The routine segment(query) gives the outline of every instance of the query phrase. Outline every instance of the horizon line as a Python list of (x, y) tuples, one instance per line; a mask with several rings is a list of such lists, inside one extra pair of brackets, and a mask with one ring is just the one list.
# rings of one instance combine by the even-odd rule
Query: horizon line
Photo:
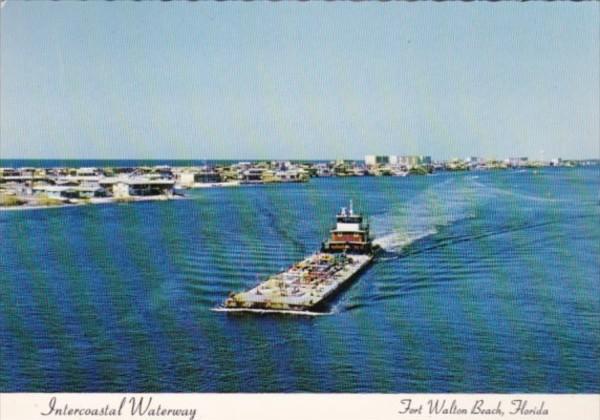
[[(366, 155), (360, 158), (341, 157), (331, 158), (327, 157), (317, 158), (294, 158), (290, 157), (278, 158), (271, 157), (255, 158), (245, 158), (233, 157), (225, 158), (221, 157), (199, 158), (194, 157), (188, 158), (173, 158), (167, 157), (163, 158), (147, 157), (149, 158), (131, 157), (66, 157), (45, 157), (41, 158), (29, 157), (0, 157), (0, 161), (17, 160), (30, 160), (49, 161), (53, 160), (64, 161), (106, 161), (113, 160), (117, 161), (121, 160), (160, 161), (216, 161), (220, 160), (233, 161), (321, 161), (325, 160), (329, 161), (348, 160), (354, 161), (363, 160), (367, 156), (426, 156), (431, 157), (433, 161), (442, 161), (459, 159), (463, 159), (467, 156), (460, 157), (456, 156), (448, 158), (435, 158), (431, 155), (413, 154), (399, 155), (374, 154)], [(490, 157), (474, 155), (468, 155), (468, 157), (475, 157), (487, 160), (500, 160), (512, 158), (525, 158), (542, 161), (551, 160), (557, 158), (564, 160), (599, 160), (600, 156), (590, 157), (566, 157), (556, 156), (540, 159), (529, 156), (525, 154), (517, 154), (500, 157)]]

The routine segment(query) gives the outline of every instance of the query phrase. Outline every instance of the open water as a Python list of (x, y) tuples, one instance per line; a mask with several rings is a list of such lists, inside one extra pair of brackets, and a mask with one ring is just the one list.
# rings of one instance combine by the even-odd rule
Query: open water
[[(216, 392), (600, 392), (600, 167), (458, 173), (400, 178), (346, 178), (314, 179), (308, 183), (189, 191), (188, 200), (0, 212), (0, 391)], [(211, 311), (233, 290), (242, 290), (317, 250), (334, 221), (334, 214), (352, 198), (356, 209), (368, 214), (373, 232), (385, 250), (377, 262), (332, 304), (330, 315), (317, 317), (225, 314)]]

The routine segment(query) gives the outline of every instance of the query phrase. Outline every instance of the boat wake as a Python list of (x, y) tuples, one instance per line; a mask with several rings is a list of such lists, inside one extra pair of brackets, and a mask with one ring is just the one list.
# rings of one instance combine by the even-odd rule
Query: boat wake
[[(437, 233), (440, 228), (457, 222), (475, 217), (472, 210), (472, 198), (475, 192), (473, 183), (469, 182), (460, 184), (451, 178), (421, 192), (402, 206), (386, 213), (371, 218), (371, 226), (375, 239), (374, 243), (378, 245), (388, 253), (398, 253), (412, 243)], [(386, 256), (382, 256), (379, 260), (385, 260)]]
[(379, 260), (385, 261), (389, 261), (412, 255), (419, 254), (437, 249), (464, 242), (473, 241), (489, 237), (520, 231), (534, 229), (551, 225), (557, 223), (553, 221), (548, 222), (534, 223), (527, 223), (511, 226), (507, 226), (495, 229), (475, 235), (470, 235), (458, 236), (441, 239), (424, 246), (409, 247), (405, 248), (400, 252), (391, 254)]
[[(377, 277), (370, 287), (364, 287), (359, 294), (346, 296), (331, 309), (334, 313), (360, 310), (375, 305), (380, 301), (398, 299), (407, 294), (441, 286), (457, 278), (450, 274), (437, 277), (420, 276), (417, 269), (416, 275), (407, 279), (396, 273), (406, 273), (406, 267), (421, 267), (446, 255), (441, 249), (456, 247), (466, 243), (465, 248), (479, 249), (478, 241), (502, 235), (510, 239), (515, 232), (529, 232), (518, 236), (536, 238), (549, 231), (557, 231), (550, 226), (565, 223), (565, 219), (554, 217), (549, 219), (540, 216), (540, 209), (548, 205), (535, 204), (531, 201), (555, 202), (563, 200), (510, 190), (499, 188), (483, 176), (479, 178), (465, 176), (448, 179), (429, 187), (382, 214), (371, 217), (371, 225), (376, 243), (382, 247), (382, 251), (377, 257), (377, 261), (389, 266), (378, 271)], [(569, 222), (582, 218), (597, 220), (597, 212), (579, 209), (578, 213), (570, 212)], [(391, 265), (414, 258), (415, 265), (408, 264), (397, 272)], [(504, 208), (519, 208), (518, 212), (503, 213)], [(428, 256), (419, 262), (419, 254)]]
[[(531, 195), (487, 184), (476, 176), (457, 178), (451, 178), (434, 185), (419, 193), (399, 207), (371, 219), (372, 231), (376, 239), (374, 243), (380, 246), (388, 253), (397, 254), (402, 253), (405, 248), (416, 241), (437, 234), (441, 228), (462, 221), (475, 218), (477, 213), (476, 207), (485, 207), (491, 200), (520, 200), (551, 203), (564, 201), (563, 199)], [(534, 220), (523, 220), (523, 226), (517, 226), (516, 230), (536, 225)], [(384, 256), (379, 260), (385, 260)]]
[(490, 197), (496, 197), (500, 195), (510, 197), (516, 199), (520, 199), (537, 202), (556, 203), (569, 201), (565, 199), (563, 199), (531, 195), (507, 189), (505, 189), (495, 186), (487, 185), (478, 181), (473, 181), (473, 185), (477, 188), (482, 192)]
[[(391, 252), (400, 250), (418, 240), (437, 233), (437, 229), (431, 229), (421, 233), (412, 233), (406, 232), (390, 233), (375, 240), (374, 243), (378, 245), (386, 251)], [(386, 257), (381, 257), (377, 260), (385, 260)]]

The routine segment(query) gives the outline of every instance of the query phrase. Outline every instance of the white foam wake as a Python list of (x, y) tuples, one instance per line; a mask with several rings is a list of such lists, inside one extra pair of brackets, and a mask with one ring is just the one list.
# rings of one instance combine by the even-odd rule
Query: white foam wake
[(425, 232), (409, 234), (407, 233), (390, 233), (381, 237), (379, 237), (375, 240), (373, 242), (378, 245), (382, 248), (389, 251), (394, 250), (398, 250), (403, 248), (411, 243), (428, 236), (437, 233), (437, 229), (431, 229)]
[(437, 233), (440, 226), (444, 226), (473, 216), (471, 209), (475, 192), (472, 181), (467, 179), (459, 180), (451, 178), (437, 184), (433, 185), (386, 213), (378, 216), (372, 217), (370, 221), (375, 240), (374, 242), (389, 252), (397, 252), (415, 241)]
[(537, 196), (501, 188), (496, 186), (487, 185), (477, 181), (474, 181), (474, 185), (484, 191), (491, 196), (497, 196), (501, 195), (511, 197), (517, 199), (522, 199), (531, 201), (542, 202), (565, 202), (569, 200), (556, 198)]

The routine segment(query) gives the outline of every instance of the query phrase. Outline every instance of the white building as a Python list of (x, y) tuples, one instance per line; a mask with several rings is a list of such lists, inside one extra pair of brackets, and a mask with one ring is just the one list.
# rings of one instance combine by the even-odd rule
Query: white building
[(179, 184), (184, 187), (192, 187), (195, 182), (195, 173), (193, 172), (178, 172), (176, 176), (177, 179)]
[(112, 190), (113, 197), (118, 198), (125, 198), (130, 196), (129, 190), (129, 186), (127, 183), (123, 182), (118, 182), (114, 184), (113, 183)]
[(394, 158), (394, 156), (374, 155), (366, 155), (364, 160), (366, 166), (368, 166), (385, 165), (390, 164), (390, 158)]

